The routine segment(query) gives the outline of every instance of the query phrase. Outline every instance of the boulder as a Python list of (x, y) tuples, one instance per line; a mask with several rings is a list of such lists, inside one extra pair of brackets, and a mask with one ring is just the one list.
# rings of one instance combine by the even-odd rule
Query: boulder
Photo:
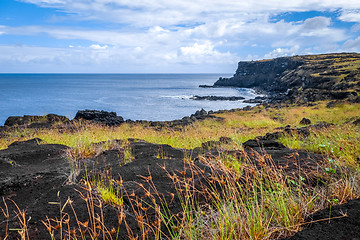
[(22, 116), (12, 116), (8, 117), (4, 124), (6, 126), (22, 126), (26, 125), (30, 127), (47, 127), (52, 125), (56, 123), (64, 123), (69, 122), (68, 118), (64, 116), (53, 114), (49, 114), (44, 116), (39, 116), (25, 115), (21, 117)]
[(353, 122), (354, 125), (359, 126), (360, 126), (360, 118), (359, 118)]
[(76, 115), (74, 119), (76, 120), (80, 120), (81, 119), (103, 124), (110, 126), (117, 126), (123, 123), (124, 119), (120, 116), (116, 116), (118, 115), (114, 112), (111, 112), (94, 110), (90, 110), (86, 109), (87, 110), (79, 110)]
[(311, 124), (311, 120), (306, 118), (303, 118), (300, 122), (300, 124), (306, 125), (310, 125)]

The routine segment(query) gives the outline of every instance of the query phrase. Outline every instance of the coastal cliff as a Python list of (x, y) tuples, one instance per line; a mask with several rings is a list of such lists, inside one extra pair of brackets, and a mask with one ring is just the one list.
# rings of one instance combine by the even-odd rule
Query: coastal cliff
[(269, 94), (271, 99), (280, 100), (298, 101), (303, 102), (330, 99), (352, 99), (357, 97), (357, 93), (360, 89), (360, 54), (356, 53), (338, 53), (334, 54), (309, 55), (289, 57), (284, 57), (266, 60), (252, 61), (242, 61), (238, 63), (238, 67), (233, 77), (229, 78), (220, 78), (213, 86), (255, 88)]

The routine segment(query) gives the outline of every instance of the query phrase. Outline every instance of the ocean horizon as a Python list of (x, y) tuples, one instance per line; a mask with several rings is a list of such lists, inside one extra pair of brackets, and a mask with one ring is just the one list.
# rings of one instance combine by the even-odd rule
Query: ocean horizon
[(125, 119), (159, 121), (175, 120), (192, 114), (201, 109), (217, 111), (244, 107), (253, 104), (243, 103), (243, 101), (222, 101), (192, 100), (191, 97), (195, 95), (204, 96), (241, 96), (248, 100), (258, 96), (253, 90), (241, 88), (200, 88), (199, 85), (212, 85), (221, 77), (228, 77), (232, 74), (111, 74), (12, 74), (0, 74), (0, 125), (3, 125), (8, 116), (59, 114), (72, 119), (78, 110), (90, 109), (112, 111)]

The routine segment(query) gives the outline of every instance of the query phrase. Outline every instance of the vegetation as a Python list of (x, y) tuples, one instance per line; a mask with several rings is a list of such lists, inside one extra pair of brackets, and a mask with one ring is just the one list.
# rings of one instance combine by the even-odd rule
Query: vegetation
[(359, 86), (356, 87), (356, 84), (352, 84), (359, 82), (360, 76), (358, 70), (360, 66), (360, 60), (358, 54), (347, 53), (349, 54), (329, 54), (315, 55), (297, 56), (293, 59), (303, 60), (306, 62), (305, 69), (312, 71), (311, 76), (319, 78), (328, 78), (334, 81), (334, 83), (340, 84), (342, 82), (347, 82), (354, 85), (348, 85), (347, 88), (359, 89)]
[[(179, 129), (150, 127), (139, 123), (125, 123), (118, 127), (108, 127), (86, 123), (79, 123), (71, 127), (44, 129), (15, 128), (8, 131), (5, 138), (0, 139), (0, 148), (5, 148), (12, 142), (38, 137), (46, 143), (63, 144), (71, 147), (70, 153), (73, 160), (94, 156), (107, 149), (125, 149), (125, 158), (132, 160), (128, 139), (142, 139), (151, 143), (168, 144), (177, 148), (192, 149), (207, 141), (216, 140), (223, 136), (229, 137), (234, 141), (220, 145), (219, 151), (227, 149), (236, 150), (242, 156), (225, 152), (216, 157), (199, 157), (214, 171), (201, 188), (195, 188), (196, 177), (203, 173), (190, 163), (190, 170), (193, 174), (194, 178), (184, 178), (167, 173), (177, 190), (178, 195), (173, 197), (180, 201), (182, 208), (182, 214), (173, 215), (168, 206), (170, 202), (158, 194), (150, 176), (146, 179), (152, 187), (151, 192), (144, 188), (151, 201), (147, 201), (129, 196), (127, 192), (120, 190), (113, 185), (121, 186), (122, 182), (109, 177), (102, 179), (85, 179), (84, 184), (88, 194), (83, 196), (89, 210), (89, 224), (78, 222), (78, 229), (67, 228), (69, 215), (62, 212), (64, 206), (73, 204), (70, 199), (65, 203), (56, 202), (60, 208), (60, 217), (56, 219), (43, 219), (50, 235), (50, 239), (84, 239), (84, 231), (96, 240), (100, 235), (107, 239), (119, 239), (119, 229), (107, 229), (102, 218), (94, 213), (96, 209), (102, 209), (103, 204), (110, 204), (119, 209), (119, 224), (126, 222), (124, 211), (124, 197), (132, 199), (129, 204), (136, 214), (139, 226), (142, 230), (141, 236), (134, 236), (129, 228), (127, 234), (130, 239), (147, 239), (150, 234), (158, 239), (274, 239), (289, 236), (301, 229), (307, 216), (317, 210), (336, 204), (340, 204), (360, 196), (359, 182), (360, 178), (359, 162), (360, 152), (360, 127), (352, 124), (360, 115), (360, 104), (340, 103), (331, 108), (326, 108), (327, 102), (318, 102), (312, 106), (300, 106), (294, 105), (278, 107), (257, 106), (247, 111), (228, 111), (216, 115), (223, 120), (208, 119)], [(255, 163), (242, 148), (242, 143), (246, 141), (270, 132), (280, 131), (290, 124), (293, 130), (281, 136), (280, 141), (288, 147), (322, 154), (327, 157), (327, 162), (321, 164), (316, 172), (310, 173), (317, 179), (315, 184), (310, 184), (304, 173), (300, 171), (295, 175), (290, 175), (283, 169), (273, 164), (267, 155), (257, 155)], [(304, 117), (310, 119), (313, 124), (325, 121), (334, 125), (327, 128), (310, 128), (308, 136), (294, 129), (305, 126), (299, 123)], [(147, 211), (155, 211), (156, 219), (148, 219), (146, 215)], [(61, 226), (63, 233), (58, 237), (53, 234), (57, 226)], [(98, 201), (93, 195), (94, 190), (102, 201)], [(26, 236), (26, 222), (21, 231)], [(162, 152), (157, 157), (165, 158)], [(3, 214), (7, 214), (6, 209), (1, 209)], [(76, 209), (72, 210), (76, 217)]]

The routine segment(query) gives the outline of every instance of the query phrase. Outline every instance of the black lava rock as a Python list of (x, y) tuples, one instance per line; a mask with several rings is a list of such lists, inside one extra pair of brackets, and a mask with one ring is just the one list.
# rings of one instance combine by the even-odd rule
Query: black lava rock
[(196, 95), (190, 98), (193, 100), (200, 100), (217, 101), (234, 101), (243, 100), (246, 98), (239, 96), (232, 96), (228, 97), (224, 96), (200, 96)]
[(300, 122), (300, 124), (307, 125), (311, 124), (311, 120), (306, 118), (303, 118)]
[(69, 122), (68, 118), (64, 116), (53, 114), (47, 114), (49, 115), (41, 116), (34, 116), (30, 115), (18, 116), (12, 116), (8, 117), (4, 124), (4, 126), (20, 126), (27, 125), (30, 127), (47, 127), (53, 125), (51, 124), (60, 123), (58, 122), (63, 123)]
[(353, 122), (354, 125), (359, 126), (360, 126), (360, 118), (359, 118)]
[(116, 112), (111, 112), (94, 110), (90, 110), (86, 109), (87, 110), (82, 110), (78, 111), (74, 119), (76, 120), (80, 120), (80, 119), (92, 121), (92, 122), (105, 124), (109, 126), (116, 126), (121, 124), (125, 121), (124, 120), (121, 116), (117, 116)]

